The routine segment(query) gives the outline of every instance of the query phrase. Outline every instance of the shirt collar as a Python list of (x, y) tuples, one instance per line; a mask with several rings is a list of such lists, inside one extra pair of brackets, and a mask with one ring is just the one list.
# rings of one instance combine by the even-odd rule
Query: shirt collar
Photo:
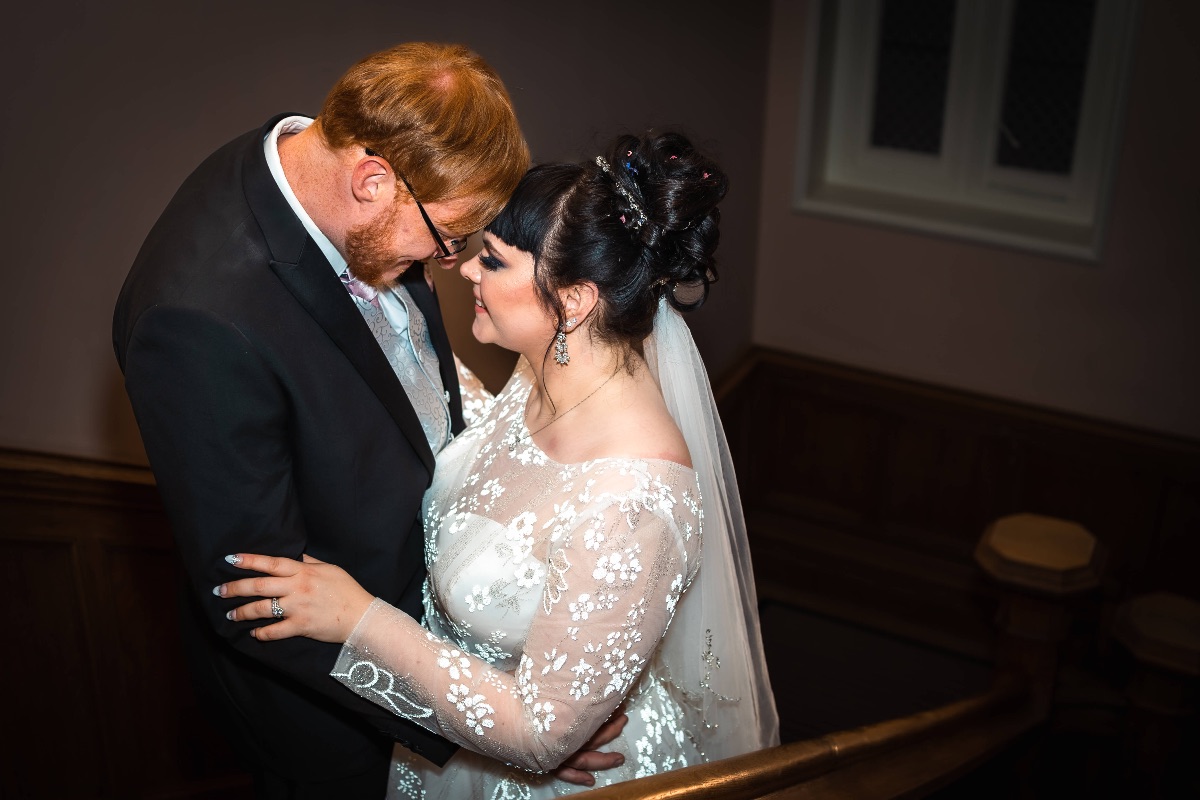
[(293, 116), (282, 118), (264, 139), (264, 152), (270, 172), (289, 206), (301, 222), (306, 231), (316, 244), (339, 276), (347, 269), (347, 262), (324, 233), (318, 227), (300, 203), (289, 184), (283, 170), (278, 148), (278, 140), (281, 135), (297, 133), (306, 129), (314, 122), (312, 118), (301, 116)]

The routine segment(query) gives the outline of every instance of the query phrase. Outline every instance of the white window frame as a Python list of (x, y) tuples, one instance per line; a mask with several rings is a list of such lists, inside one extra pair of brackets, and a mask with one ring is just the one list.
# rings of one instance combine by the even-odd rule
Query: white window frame
[[(1137, 0), (1097, 0), (1071, 174), (1067, 177), (994, 165), (1014, 0), (957, 0), (941, 151), (937, 156), (870, 146), (881, 0), (815, 0), (809, 3), (794, 204), (796, 209), (1092, 261), (1100, 259), (1108, 202), (1115, 171), (1138, 8)], [(828, 13), (836, 5), (837, 25), (832, 24)]]

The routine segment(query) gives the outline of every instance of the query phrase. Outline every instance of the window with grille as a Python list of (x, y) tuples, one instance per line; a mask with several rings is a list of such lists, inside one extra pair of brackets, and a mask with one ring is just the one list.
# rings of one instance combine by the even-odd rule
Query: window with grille
[(796, 199), (798, 208), (1087, 259), (1098, 259), (1106, 200), (1114, 168), (1137, 0), (816, 0), (810, 4)]

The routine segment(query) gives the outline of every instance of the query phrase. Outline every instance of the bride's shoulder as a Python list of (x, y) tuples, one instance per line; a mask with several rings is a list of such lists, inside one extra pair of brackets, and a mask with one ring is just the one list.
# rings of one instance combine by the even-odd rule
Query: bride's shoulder
[(618, 447), (623, 446), (633, 457), (671, 462), (690, 469), (692, 462), (685, 439), (665, 407), (651, 405), (628, 416), (618, 428)]
[(626, 405), (616, 404), (608, 408), (603, 448), (610, 457), (643, 460), (666, 461), (689, 469), (693, 466), (685, 439), (667, 409), (659, 394), (655, 392)]

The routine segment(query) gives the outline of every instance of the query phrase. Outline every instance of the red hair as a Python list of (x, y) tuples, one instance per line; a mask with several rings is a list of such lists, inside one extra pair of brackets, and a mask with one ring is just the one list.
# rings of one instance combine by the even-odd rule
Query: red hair
[(455, 234), (480, 230), (501, 210), (529, 165), (529, 153), (505, 87), (493, 69), (466, 46), (430, 43), (405, 43), (370, 56), (350, 68), (330, 91), (316, 123), (327, 145), (336, 149), (359, 147), (378, 153), (411, 184), (414, 195), (424, 204), (469, 199), (476, 201), (452, 224)]

